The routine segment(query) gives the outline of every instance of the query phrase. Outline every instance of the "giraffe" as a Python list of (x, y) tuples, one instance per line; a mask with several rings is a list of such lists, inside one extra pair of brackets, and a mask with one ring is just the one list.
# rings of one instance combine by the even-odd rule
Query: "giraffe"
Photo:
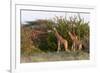
[(68, 32), (69, 35), (73, 43), (72, 46), (72, 50), (75, 51), (76, 49), (81, 50), (82, 48), (82, 44), (80, 40), (79, 41), (75, 33)]
[(31, 38), (34, 39), (38, 39), (38, 37), (42, 34), (47, 34), (47, 32), (39, 30), (33, 30), (31, 34)]
[(53, 28), (54, 33), (56, 38), (57, 38), (57, 47), (58, 45), (57, 50), (57, 52), (58, 54), (61, 49), (60, 46), (63, 45), (64, 45), (64, 47), (65, 51), (70, 52), (70, 50), (68, 50), (68, 41), (63, 38), (57, 31), (56, 28)]

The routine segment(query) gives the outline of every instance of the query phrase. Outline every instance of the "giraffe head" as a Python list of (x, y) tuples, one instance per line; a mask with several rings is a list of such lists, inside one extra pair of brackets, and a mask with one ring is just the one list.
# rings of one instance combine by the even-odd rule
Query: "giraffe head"
[(58, 30), (54, 27), (53, 30), (56, 31)]
[(47, 30), (48, 34), (49, 33), (53, 32), (51, 30)]
[(46, 31), (49, 33), (53, 32), (53, 33), (57, 31), (58, 30), (54, 27), (51, 29)]
[(71, 35), (71, 32), (69, 30), (68, 34)]

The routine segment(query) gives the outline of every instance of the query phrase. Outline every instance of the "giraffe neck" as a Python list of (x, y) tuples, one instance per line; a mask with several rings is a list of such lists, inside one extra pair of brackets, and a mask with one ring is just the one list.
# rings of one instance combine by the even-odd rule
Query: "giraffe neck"
[(55, 35), (58, 40), (59, 40), (63, 39), (57, 31), (55, 31)]
[(69, 34), (72, 40), (75, 40), (75, 38), (71, 33)]

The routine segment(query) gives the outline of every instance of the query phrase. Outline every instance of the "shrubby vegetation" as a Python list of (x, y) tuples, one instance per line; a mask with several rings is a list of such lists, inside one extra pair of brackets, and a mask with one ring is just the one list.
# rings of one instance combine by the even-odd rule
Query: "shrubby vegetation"
[[(73, 32), (77, 35), (79, 40), (81, 40), (81, 41), (83, 44), (83, 48), (86, 48), (84, 49), (89, 51), (89, 22), (85, 22), (84, 19), (80, 18), (80, 16), (76, 17), (75, 15), (75, 17), (71, 17), (68, 19), (65, 18), (67, 17), (55, 17), (54, 20), (51, 21), (55, 21), (55, 23), (53, 26), (52, 23), (48, 23), (48, 28), (51, 28), (51, 31), (53, 27), (56, 27), (57, 30), (61, 36), (67, 40), (68, 40), (69, 48), (71, 48), (72, 42), (72, 41), (68, 34), (68, 31)], [(48, 40), (49, 41), (56, 36), (47, 36), (49, 37)], [(53, 43), (48, 42), (50, 43), (48, 43), (49, 45)], [(56, 48), (53, 44), (52, 46), (53, 47), (55, 47)]]
[[(84, 48), (87, 49), (85, 50), (89, 52), (89, 22), (84, 21), (84, 19), (79, 16), (71, 17), (68, 19), (65, 18), (67, 17), (59, 17), (55, 16), (53, 19), (43, 20), (42, 19), (40, 20), (30, 22), (29, 21), (27, 25), (25, 25), (21, 26), (21, 53), (24, 54), (31, 55), (29, 54), (38, 53), (48, 52), (52, 51), (53, 52), (57, 50), (56, 47), (57, 49), (57, 43), (56, 38), (54, 34), (54, 32), (47, 32), (49, 30), (53, 31), (52, 30), (52, 28), (55, 27), (61, 36), (67, 40), (68, 40), (68, 43), (69, 47), (67, 48), (71, 48), (72, 44), (71, 38), (69, 37), (68, 32), (68, 31), (75, 32), (78, 37), (78, 39), (80, 39), (84, 45)], [(38, 41), (37, 42), (33, 41), (31, 36), (32, 32), (34, 29), (39, 30), (41, 29), (42, 30), (46, 32), (47, 33), (43, 34), (38, 35), (42, 37), (38, 37)], [(62, 47), (63, 49), (63, 46)]]

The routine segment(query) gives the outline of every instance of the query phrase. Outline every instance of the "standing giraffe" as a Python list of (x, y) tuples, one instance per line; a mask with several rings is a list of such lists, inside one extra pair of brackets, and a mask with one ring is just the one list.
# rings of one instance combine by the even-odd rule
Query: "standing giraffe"
[(66, 40), (57, 32), (56, 28), (53, 28), (55, 36), (56, 36), (58, 45), (57, 52), (58, 54), (60, 49), (61, 51), (61, 47), (59, 46), (64, 45), (64, 47), (65, 51), (70, 52), (68, 49), (68, 44), (67, 40)]
[(75, 33), (71, 34), (73, 33), (69, 32), (68, 33), (73, 43), (72, 46), (72, 50), (76, 51), (74, 50), (78, 49), (81, 50), (82, 49), (82, 45), (80, 39), (79, 41)]

